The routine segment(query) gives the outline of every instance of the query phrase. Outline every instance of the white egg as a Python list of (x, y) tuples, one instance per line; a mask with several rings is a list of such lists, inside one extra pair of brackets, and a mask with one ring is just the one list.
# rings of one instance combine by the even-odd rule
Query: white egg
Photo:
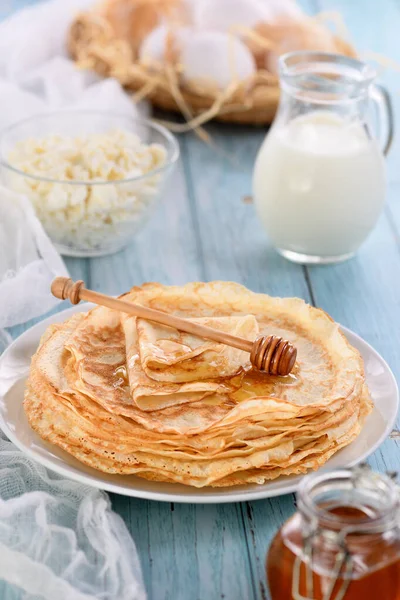
[(139, 58), (142, 62), (148, 60), (159, 63), (163, 63), (165, 59), (166, 46), (169, 32), (171, 32), (173, 41), (173, 49), (175, 54), (179, 57), (182, 45), (189, 34), (189, 29), (184, 27), (172, 30), (164, 24), (153, 29), (147, 37), (143, 41), (139, 49)]
[(250, 28), (254, 27), (257, 23), (269, 21), (273, 14), (268, 8), (268, 3), (264, 0), (199, 0), (198, 4), (195, 9), (195, 25), (199, 28), (205, 30), (212, 30), (227, 31), (236, 26), (240, 26)]
[(196, 83), (213, 84), (220, 89), (224, 89), (233, 81), (242, 81), (252, 76), (256, 70), (254, 59), (247, 47), (238, 39), (226, 33), (211, 31), (197, 31), (187, 38), (182, 48), (181, 61), (183, 68), (182, 79), (187, 82), (195, 81)]

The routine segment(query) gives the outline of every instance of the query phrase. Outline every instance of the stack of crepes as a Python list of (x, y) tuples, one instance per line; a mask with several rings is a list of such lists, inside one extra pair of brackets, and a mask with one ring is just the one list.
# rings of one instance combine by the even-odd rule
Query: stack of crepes
[(288, 377), (273, 377), (251, 370), (247, 353), (102, 307), (74, 315), (63, 324), (50, 326), (32, 360), (24, 405), (31, 427), (44, 439), (60, 447), (87, 465), (108, 473), (133, 474), (151, 480), (175, 482), (198, 487), (264, 483), (279, 476), (302, 473), (320, 467), (333, 454), (356, 438), (372, 405), (364, 376), (362, 359), (327, 314), (306, 304), (300, 299), (276, 298), (254, 293), (233, 282), (191, 283), (182, 287), (168, 287), (152, 283), (133, 289), (122, 297), (127, 300), (198, 321), (212, 327), (253, 340), (260, 334), (277, 334), (292, 342), (298, 348), (298, 361)]

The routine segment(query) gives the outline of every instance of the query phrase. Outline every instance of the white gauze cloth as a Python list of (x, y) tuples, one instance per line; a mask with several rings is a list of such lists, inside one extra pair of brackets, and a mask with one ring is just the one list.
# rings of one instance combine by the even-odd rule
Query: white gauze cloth
[(6, 334), (1, 332), (1, 328), (8, 327), (27, 321), (46, 312), (55, 306), (59, 301), (51, 295), (50, 290), (51, 281), (57, 276), (68, 276), (68, 272), (62, 260), (44, 230), (41, 224), (35, 215), (33, 207), (27, 198), (10, 191), (0, 185), (0, 346), (6, 342)]
[(140, 565), (135, 546), (122, 519), (112, 511), (109, 497), (103, 492), (52, 474), (19, 451), (0, 434), (0, 596), (4, 598), (5, 589), (16, 591), (15, 597), (24, 600), (146, 600)]

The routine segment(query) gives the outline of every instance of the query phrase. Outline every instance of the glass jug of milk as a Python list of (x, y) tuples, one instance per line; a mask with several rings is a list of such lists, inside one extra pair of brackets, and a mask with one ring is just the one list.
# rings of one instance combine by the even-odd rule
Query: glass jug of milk
[[(253, 176), (253, 194), (257, 211), (272, 243), (281, 254), (290, 260), (301, 263), (331, 263), (345, 260), (351, 257), (373, 229), (384, 205), (386, 184), (384, 154), (388, 151), (392, 137), (392, 111), (388, 95), (383, 89), (373, 84), (375, 73), (371, 67), (357, 60), (334, 54), (302, 51), (285, 54), (280, 60), (281, 101), (275, 120), (258, 153)], [(376, 104), (381, 142), (371, 134), (371, 100)]]

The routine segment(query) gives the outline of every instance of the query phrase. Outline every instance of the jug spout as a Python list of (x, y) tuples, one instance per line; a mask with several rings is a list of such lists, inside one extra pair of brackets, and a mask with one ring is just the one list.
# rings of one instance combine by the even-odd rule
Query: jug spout
[(322, 52), (298, 51), (282, 55), (279, 62), (280, 81), (282, 90), (301, 99), (323, 104), (337, 104), (360, 100), (368, 96), (370, 87), (376, 77), (376, 71), (369, 65), (359, 60), (337, 54)]

